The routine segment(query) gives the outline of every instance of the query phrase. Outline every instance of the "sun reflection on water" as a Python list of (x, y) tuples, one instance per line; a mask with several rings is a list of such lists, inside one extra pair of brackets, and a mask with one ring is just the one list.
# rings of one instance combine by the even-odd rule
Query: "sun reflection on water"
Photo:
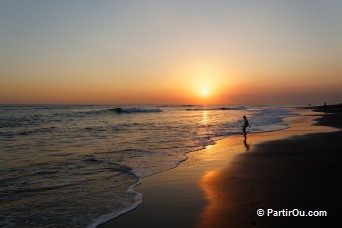
[(207, 125), (209, 121), (208, 112), (207, 110), (206, 110), (202, 112), (202, 119), (201, 124), (205, 126)]

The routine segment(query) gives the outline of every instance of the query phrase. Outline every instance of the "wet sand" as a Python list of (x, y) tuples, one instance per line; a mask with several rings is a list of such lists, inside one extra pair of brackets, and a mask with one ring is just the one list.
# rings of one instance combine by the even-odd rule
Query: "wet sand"
[[(100, 227), (290, 227), (300, 227), (306, 225), (335, 227), (339, 222), (335, 214), (341, 210), (338, 202), (340, 190), (338, 183), (340, 179), (340, 151), (342, 137), (341, 131), (327, 126), (341, 127), (341, 113), (338, 106), (335, 111), (331, 109), (323, 113), (301, 109), (302, 116), (289, 118), (290, 128), (285, 130), (248, 135), (247, 140), (242, 136), (234, 136), (218, 141), (216, 145), (210, 146), (203, 150), (188, 154), (189, 159), (176, 168), (144, 179), (142, 184), (135, 189), (143, 194), (143, 202), (138, 208), (103, 225)], [(324, 210), (328, 211), (328, 217), (258, 217), (255, 212), (260, 208), (265, 209), (272, 208), (276, 210), (288, 209), (313, 210)], [(313, 120), (323, 116), (314, 126)]]
[[(201, 227), (341, 227), (341, 221), (338, 215), (341, 211), (340, 200), (341, 188), (339, 183), (341, 178), (341, 149), (342, 131), (321, 133), (314, 133), (292, 136), (288, 138), (279, 140), (273, 140), (257, 144), (250, 153), (237, 156), (230, 166), (218, 171), (211, 177), (204, 179), (202, 184), (209, 193), (211, 205), (205, 209), (201, 216)], [(334, 114), (328, 112), (321, 117), (313, 128), (305, 126), (304, 122), (295, 124), (291, 129), (279, 132), (291, 135), (293, 131), (308, 131), (316, 129), (312, 132), (323, 132), (329, 128), (319, 127), (323, 124), (342, 128), (341, 119), (341, 110), (337, 109)], [(327, 211), (327, 217), (310, 217), (288, 216), (281, 217), (265, 216), (257, 217), (257, 209), (263, 209), (267, 214), (267, 208), (279, 211), (297, 209), (301, 211)]]

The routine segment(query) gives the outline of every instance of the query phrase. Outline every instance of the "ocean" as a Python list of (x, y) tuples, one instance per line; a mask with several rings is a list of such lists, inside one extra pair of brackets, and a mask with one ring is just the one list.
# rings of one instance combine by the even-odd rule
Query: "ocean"
[(145, 177), (174, 168), (187, 158), (186, 153), (202, 149), (220, 139), (241, 133), (242, 116), (246, 114), (251, 126), (247, 130), (251, 133), (280, 130), (289, 127), (283, 118), (295, 115), (290, 108), (271, 106), (195, 106), (191, 105), (171, 106), (166, 105), (152, 106), (78, 105), (0, 105), (0, 227), (94, 227), (137, 207), (142, 201), (142, 195), (133, 189)]

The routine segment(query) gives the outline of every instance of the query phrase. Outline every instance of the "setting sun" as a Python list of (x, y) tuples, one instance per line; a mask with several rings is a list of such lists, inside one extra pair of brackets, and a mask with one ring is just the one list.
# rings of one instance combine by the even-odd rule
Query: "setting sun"
[(207, 95), (208, 93), (208, 91), (207, 90), (203, 90), (202, 93), (203, 95)]

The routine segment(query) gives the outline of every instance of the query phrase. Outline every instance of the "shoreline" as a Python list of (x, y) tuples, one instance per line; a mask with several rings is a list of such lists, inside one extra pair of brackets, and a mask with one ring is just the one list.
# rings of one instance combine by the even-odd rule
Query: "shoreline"
[[(339, 218), (340, 205), (337, 201), (342, 190), (338, 183), (340, 170), (339, 152), (342, 133), (341, 116), (341, 109), (331, 110), (321, 114), (312, 126), (315, 130), (308, 134), (302, 134), (281, 139), (268, 141), (257, 144), (252, 153), (238, 155), (232, 164), (224, 169), (218, 170), (214, 177), (203, 183), (211, 194), (220, 196), (211, 200), (211, 207), (207, 207), (200, 218), (200, 227), (331, 227), (341, 227), (341, 222)], [(312, 211), (326, 211), (328, 216), (324, 217), (269, 216), (257, 216), (257, 209), (280, 211), (289, 211), (296, 209), (307, 212)], [(234, 175), (234, 180), (226, 182), (223, 179)], [(323, 126), (332, 126), (340, 128), (333, 128), (331, 132)], [(307, 115), (317, 116), (316, 112)], [(304, 127), (296, 126), (295, 128), (299, 129)], [(317, 112), (323, 109), (316, 109)], [(297, 130), (292, 127), (292, 131)], [(329, 131), (324, 132), (324, 128)]]
[[(147, 226), (152, 227), (158, 227), (162, 226), (171, 227), (192, 227), (203, 226), (203, 212), (212, 205), (211, 199), (208, 195), (208, 189), (205, 188), (205, 180), (212, 180), (219, 170), (223, 170), (235, 164), (238, 157), (243, 154), (253, 152), (260, 143), (270, 142), (275, 140), (279, 140), (293, 136), (299, 136), (310, 133), (331, 131), (333, 129), (314, 125), (312, 120), (322, 115), (301, 109), (303, 115), (296, 117), (290, 117), (289, 122), (290, 128), (272, 132), (268, 132), (253, 134), (249, 134), (246, 141), (241, 135), (228, 137), (217, 141), (215, 145), (211, 145), (202, 150), (188, 153), (188, 159), (175, 168), (143, 179), (142, 184), (136, 187), (135, 191), (142, 193), (143, 197), (143, 201), (137, 208), (107, 222), (97, 227), (124, 227), (128, 226), (141, 227)], [(226, 177), (219, 176), (223, 179), (231, 178), (235, 181), (236, 177)], [(219, 184), (226, 186), (224, 182)]]

